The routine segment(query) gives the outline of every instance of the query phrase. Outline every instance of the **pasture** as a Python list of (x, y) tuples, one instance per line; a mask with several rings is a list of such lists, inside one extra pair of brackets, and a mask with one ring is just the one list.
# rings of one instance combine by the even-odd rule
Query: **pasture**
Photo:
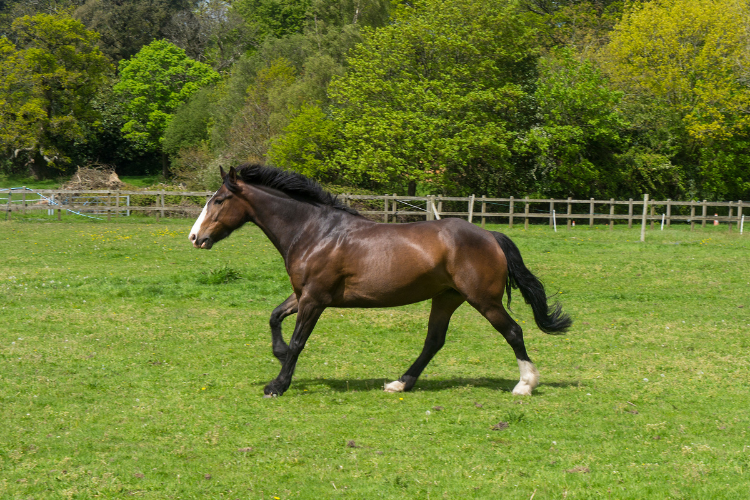
[[(510, 395), (519, 373), (511, 348), (478, 313), (465, 303), (454, 315), (445, 346), (426, 369), (412, 393), (383, 393), (383, 382), (397, 379), (419, 354), (426, 332), (429, 303), (379, 310), (329, 309), (324, 313), (301, 356), (292, 386), (281, 398), (263, 399), (263, 386), (278, 374), (279, 362), (271, 355), (269, 312), (291, 292), (281, 257), (256, 227), (248, 225), (209, 251), (194, 250), (186, 239), (193, 221), (140, 219), (112, 224), (67, 218), (61, 223), (20, 218), (0, 223), (0, 498), (224, 498), (228, 499), (359, 498), (497, 498), (508, 499), (657, 498), (750, 498), (750, 236), (711, 227), (693, 233), (678, 227), (647, 232), (646, 243), (638, 243), (640, 229), (579, 228), (552, 233), (547, 226), (514, 229), (492, 226), (515, 240), (528, 266), (562, 301), (575, 324), (565, 336), (547, 336), (534, 327), (530, 309), (515, 292), (511, 309), (524, 329), (529, 354), (541, 372), (541, 384), (530, 398)], [(286, 339), (294, 325), (292, 316), (283, 323)]]

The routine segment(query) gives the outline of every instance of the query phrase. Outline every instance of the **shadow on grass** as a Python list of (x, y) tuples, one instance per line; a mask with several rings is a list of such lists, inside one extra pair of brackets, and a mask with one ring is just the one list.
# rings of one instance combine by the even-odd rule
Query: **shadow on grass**
[[(474, 378), (466, 377), (457, 377), (453, 378), (431, 380), (427, 378), (420, 378), (412, 391), (418, 390), (434, 392), (469, 386), (476, 388), (487, 388), (499, 390), (505, 392), (510, 392), (519, 381), (515, 379), (484, 377)], [(384, 384), (393, 380), (382, 378), (360, 379), (336, 379), (316, 378), (314, 379), (301, 379), (292, 381), (292, 388), (300, 390), (311, 389), (315, 387), (325, 386), (334, 391), (341, 392), (383, 390)], [(554, 381), (543, 382), (533, 393), (542, 395), (544, 387), (552, 387), (565, 388), (579, 385), (577, 380), (575, 381)]]

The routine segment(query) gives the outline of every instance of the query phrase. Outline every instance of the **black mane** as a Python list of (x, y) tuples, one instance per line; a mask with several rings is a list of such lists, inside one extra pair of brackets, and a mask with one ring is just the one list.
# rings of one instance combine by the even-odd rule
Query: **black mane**
[(315, 181), (295, 172), (282, 170), (257, 164), (246, 163), (237, 167), (237, 175), (244, 183), (260, 185), (281, 191), (293, 198), (342, 210), (354, 215), (360, 215), (356, 210), (338, 201), (337, 197), (324, 189)]

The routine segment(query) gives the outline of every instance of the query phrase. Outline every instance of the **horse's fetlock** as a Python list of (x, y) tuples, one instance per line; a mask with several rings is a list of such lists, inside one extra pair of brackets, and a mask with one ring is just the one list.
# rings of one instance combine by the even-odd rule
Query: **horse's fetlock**
[(403, 391), (410, 391), (413, 387), (417, 381), (417, 377), (410, 375), (404, 375), (398, 380), (403, 383), (404, 383)]

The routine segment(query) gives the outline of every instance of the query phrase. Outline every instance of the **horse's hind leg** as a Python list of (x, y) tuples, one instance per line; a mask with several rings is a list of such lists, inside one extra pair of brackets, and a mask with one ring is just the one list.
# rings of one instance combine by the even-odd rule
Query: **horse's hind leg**
[(286, 358), (287, 354), (289, 348), (283, 338), (281, 326), (283, 320), (290, 315), (297, 313), (298, 309), (298, 301), (296, 295), (293, 293), (282, 303), (273, 310), (269, 321), (272, 335), (272, 351), (275, 357), (283, 364)]
[(417, 359), (400, 379), (385, 385), (384, 390), (388, 392), (398, 392), (410, 390), (424, 369), (434, 356), (443, 346), (445, 342), (445, 338), (450, 319), (453, 313), (465, 300), (463, 295), (451, 289), (438, 295), (432, 299), (432, 303), (427, 335), (422, 352)]
[(538, 386), (539, 380), (539, 373), (535, 366), (528, 356), (524, 342), (522, 328), (514, 321), (503, 307), (500, 302), (491, 304), (472, 304), (493, 326), (497, 330), (501, 333), (512, 348), (514, 352), (518, 363), (520, 374), (520, 379), (518, 383), (512, 391), (513, 395), (531, 395), (533, 389)]

